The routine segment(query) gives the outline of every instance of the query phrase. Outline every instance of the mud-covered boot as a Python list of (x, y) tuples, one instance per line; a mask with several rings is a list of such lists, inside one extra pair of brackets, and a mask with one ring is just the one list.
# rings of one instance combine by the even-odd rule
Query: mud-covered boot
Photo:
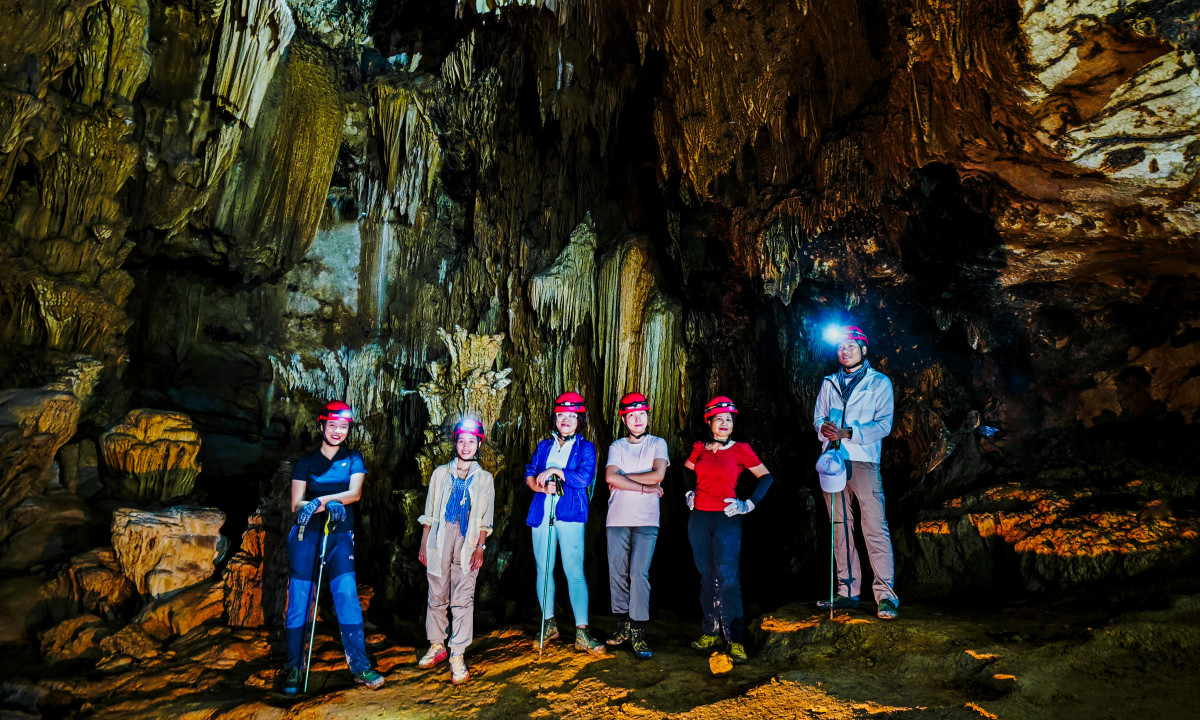
[(630, 640), (631, 636), (631, 624), (629, 620), (618, 621), (617, 631), (605, 642), (610, 646), (618, 646)]
[(281, 687), (281, 691), (283, 695), (290, 697), (298, 695), (301, 691), (302, 679), (302, 674), (298, 666), (284, 669), (284, 678)]
[(538, 638), (538, 644), (543, 647), (550, 641), (559, 637), (559, 631), (558, 631), (555, 618), (550, 618), (544, 622), (544, 627), (539, 630), (540, 634)]
[(645, 640), (645, 628), (631, 628), (631, 632), (630, 637), (632, 650), (637, 657), (641, 659), (647, 659), (652, 658), (653, 654), (651, 649)]
[(708, 650), (720, 645), (720, 639), (716, 634), (704, 633), (698, 638), (690, 643), (691, 647), (698, 650)]
[(606, 646), (590, 636), (586, 627), (577, 627), (575, 647), (591, 654), (601, 656), (607, 654)]

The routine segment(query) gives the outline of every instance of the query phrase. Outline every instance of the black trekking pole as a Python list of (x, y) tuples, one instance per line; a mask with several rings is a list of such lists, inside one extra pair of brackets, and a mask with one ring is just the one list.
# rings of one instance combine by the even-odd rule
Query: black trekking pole
[(323, 576), (323, 571), (326, 560), (326, 552), (329, 533), (329, 514), (327, 511), (324, 525), (320, 550), (318, 578), (316, 585), (312, 592), (313, 597), (310, 624), (310, 633), (307, 660), (305, 666), (304, 692), (306, 693), (311, 665), (311, 661), (315, 636), (315, 625), (319, 609), (319, 597)]
[(545, 641), (546, 619), (546, 605), (553, 607), (553, 598), (548, 597), (550, 580), (553, 570), (552, 564), (553, 558), (552, 554), (555, 519), (555, 508), (557, 493), (550, 494), (548, 503), (549, 507), (547, 544), (545, 564), (546, 572), (543, 584), (543, 603), (541, 617), (541, 628), (539, 634), (539, 660), (541, 659)]

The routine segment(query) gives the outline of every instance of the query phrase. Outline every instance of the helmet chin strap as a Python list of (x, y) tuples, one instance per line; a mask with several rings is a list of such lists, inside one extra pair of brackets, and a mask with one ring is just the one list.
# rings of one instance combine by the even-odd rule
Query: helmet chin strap
[(639, 433), (635, 433), (631, 431), (627, 431), (629, 436), (635, 439), (642, 439), (648, 435), (648, 430)]
[(850, 373), (855, 372), (864, 365), (862, 359), (856, 364), (849, 367), (843, 366), (843, 371)]
[(574, 438), (576, 433), (573, 433), (569, 435), (564, 435), (555, 428), (553, 431), (554, 436), (560, 440), (565, 442), (570, 440)]

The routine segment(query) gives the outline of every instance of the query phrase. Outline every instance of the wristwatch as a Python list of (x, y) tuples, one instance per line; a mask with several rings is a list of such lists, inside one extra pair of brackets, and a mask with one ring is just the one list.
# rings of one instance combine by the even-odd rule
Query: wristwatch
[(481, 550), (485, 549), (486, 545), (485, 544), (481, 544), (476, 546), (476, 549), (480, 549)]

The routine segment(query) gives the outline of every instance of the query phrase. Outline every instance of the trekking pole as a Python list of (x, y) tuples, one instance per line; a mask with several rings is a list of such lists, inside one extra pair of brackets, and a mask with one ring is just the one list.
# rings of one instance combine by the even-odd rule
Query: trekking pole
[(549, 507), (548, 527), (546, 557), (545, 564), (546, 572), (543, 584), (543, 603), (541, 615), (541, 628), (539, 634), (539, 660), (541, 659), (545, 640), (546, 618), (546, 605), (553, 607), (553, 599), (548, 596), (550, 581), (553, 570), (552, 563), (553, 559), (552, 554), (555, 517), (555, 506), (557, 493), (550, 495), (548, 503)]
[(319, 572), (316, 585), (312, 592), (313, 596), (312, 611), (310, 623), (310, 634), (307, 659), (305, 666), (305, 675), (303, 692), (307, 692), (308, 681), (311, 668), (311, 661), (315, 636), (315, 625), (319, 608), (319, 597), (323, 574), (327, 544), (329, 533), (329, 513), (327, 512), (324, 524), (320, 552)]
[(836, 573), (835, 552), (836, 542), (835, 527), (836, 509), (835, 496), (830, 494), (831, 524), (830, 587), (830, 619), (833, 620), (834, 616), (834, 596)]

